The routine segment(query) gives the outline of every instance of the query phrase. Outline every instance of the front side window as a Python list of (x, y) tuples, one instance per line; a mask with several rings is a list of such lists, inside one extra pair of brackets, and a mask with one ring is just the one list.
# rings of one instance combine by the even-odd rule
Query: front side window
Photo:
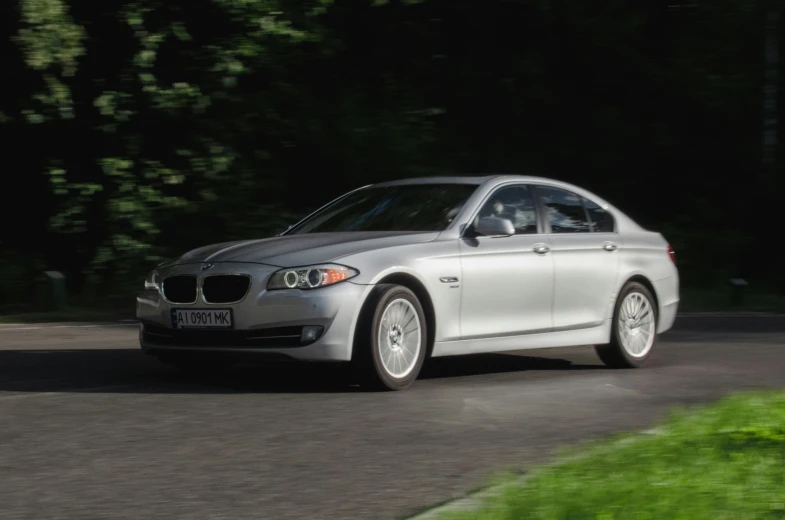
[(531, 188), (524, 185), (515, 185), (501, 188), (494, 192), (489, 199), (483, 206), (478, 214), (478, 218), (502, 218), (510, 220), (513, 224), (516, 234), (537, 234), (537, 213)]
[(286, 234), (298, 234), (332, 232), (371, 231), (442, 231), (448, 227), (478, 186), (474, 184), (418, 184), (370, 187), (356, 191), (313, 215), (307, 220), (291, 230)]
[(566, 190), (552, 187), (538, 186), (537, 192), (546, 214), (552, 233), (586, 233), (590, 232), (589, 222), (583, 204), (582, 198), (576, 194)]

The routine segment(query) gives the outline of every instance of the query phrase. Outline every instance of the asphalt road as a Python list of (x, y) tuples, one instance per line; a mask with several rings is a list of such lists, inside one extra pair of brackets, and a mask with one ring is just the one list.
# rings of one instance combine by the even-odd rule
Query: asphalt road
[(142, 355), (136, 348), (137, 331), (134, 326), (0, 326), (0, 519), (296, 519), (373, 519), (402, 518), (480, 486), (497, 470), (521, 470), (548, 459), (559, 446), (616, 432), (649, 427), (673, 406), (711, 401), (732, 391), (785, 386), (785, 317), (680, 317), (676, 330), (663, 336), (656, 356), (644, 370), (605, 370), (589, 347), (437, 360), (410, 391), (380, 394), (365, 393), (333, 383), (331, 371), (314, 367), (240, 369), (207, 377), (180, 373)]

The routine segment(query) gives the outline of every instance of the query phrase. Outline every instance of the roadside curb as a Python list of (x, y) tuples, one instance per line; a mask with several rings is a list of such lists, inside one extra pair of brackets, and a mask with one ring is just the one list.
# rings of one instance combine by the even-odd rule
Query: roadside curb
[(509, 487), (518, 487), (524, 485), (528, 476), (523, 476), (506, 484), (493, 486), (468, 495), (462, 498), (454, 499), (443, 504), (427, 510), (415, 516), (407, 518), (406, 520), (437, 520), (442, 518), (446, 515), (461, 512), (469, 512), (479, 510), (486, 501), (500, 496)]
[[(408, 517), (404, 520), (438, 520), (443, 519), (445, 515), (459, 513), (466, 513), (479, 511), (489, 500), (499, 497), (509, 488), (517, 488), (525, 486), (526, 482), (535, 473), (531, 472), (503, 484), (493, 485), (462, 497), (448, 501), (442, 504), (426, 510), (414, 516)], [(662, 430), (658, 426), (638, 432), (634, 436), (620, 439), (599, 449), (611, 450), (615, 447), (635, 442), (648, 436), (661, 434)], [(552, 466), (556, 466), (585, 459), (597, 453), (594, 449), (589, 448), (585, 453), (557, 459), (542, 465), (538, 465), (536, 469)]]
[(0, 330), (23, 330), (42, 329), (65, 328), (83, 328), (106, 327), (128, 327), (138, 325), (138, 320), (134, 319), (128, 319), (126, 320), (105, 321), (85, 322), (70, 322), (66, 321), (54, 322), (28, 322), (0, 323)]

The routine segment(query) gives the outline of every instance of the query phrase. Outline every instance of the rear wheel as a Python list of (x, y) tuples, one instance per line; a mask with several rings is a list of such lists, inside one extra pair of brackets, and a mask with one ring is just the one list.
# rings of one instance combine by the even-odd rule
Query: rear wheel
[(398, 285), (379, 285), (372, 295), (365, 312), (361, 316), (355, 341), (352, 365), (356, 376), (362, 386), (379, 390), (401, 390), (408, 387), (417, 379), (423, 364), (427, 349), (427, 327), (423, 309), (416, 295), (408, 288)]
[(623, 288), (618, 297), (613, 316), (611, 340), (609, 344), (596, 347), (597, 354), (607, 366), (615, 368), (639, 368), (650, 358), (657, 344), (657, 336), (656, 332), (658, 313), (654, 298), (650, 291), (643, 285), (637, 282), (628, 282)]

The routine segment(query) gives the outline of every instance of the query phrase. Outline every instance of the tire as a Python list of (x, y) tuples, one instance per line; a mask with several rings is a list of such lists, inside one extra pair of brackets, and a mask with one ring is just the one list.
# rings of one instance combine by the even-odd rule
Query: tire
[(405, 286), (384, 284), (376, 287), (360, 316), (354, 343), (352, 365), (354, 376), (362, 387), (372, 390), (402, 390), (410, 386), (417, 378), (423, 365), (427, 350), (427, 325), (423, 309), (416, 295)]
[[(656, 348), (658, 339), (656, 331), (658, 320), (658, 310), (655, 298), (645, 286), (637, 282), (627, 282), (620, 292), (614, 310), (610, 343), (605, 345), (599, 345), (595, 347), (596, 352), (605, 365), (612, 368), (639, 368), (647, 362)], [(635, 308), (638, 304), (643, 308)]]

